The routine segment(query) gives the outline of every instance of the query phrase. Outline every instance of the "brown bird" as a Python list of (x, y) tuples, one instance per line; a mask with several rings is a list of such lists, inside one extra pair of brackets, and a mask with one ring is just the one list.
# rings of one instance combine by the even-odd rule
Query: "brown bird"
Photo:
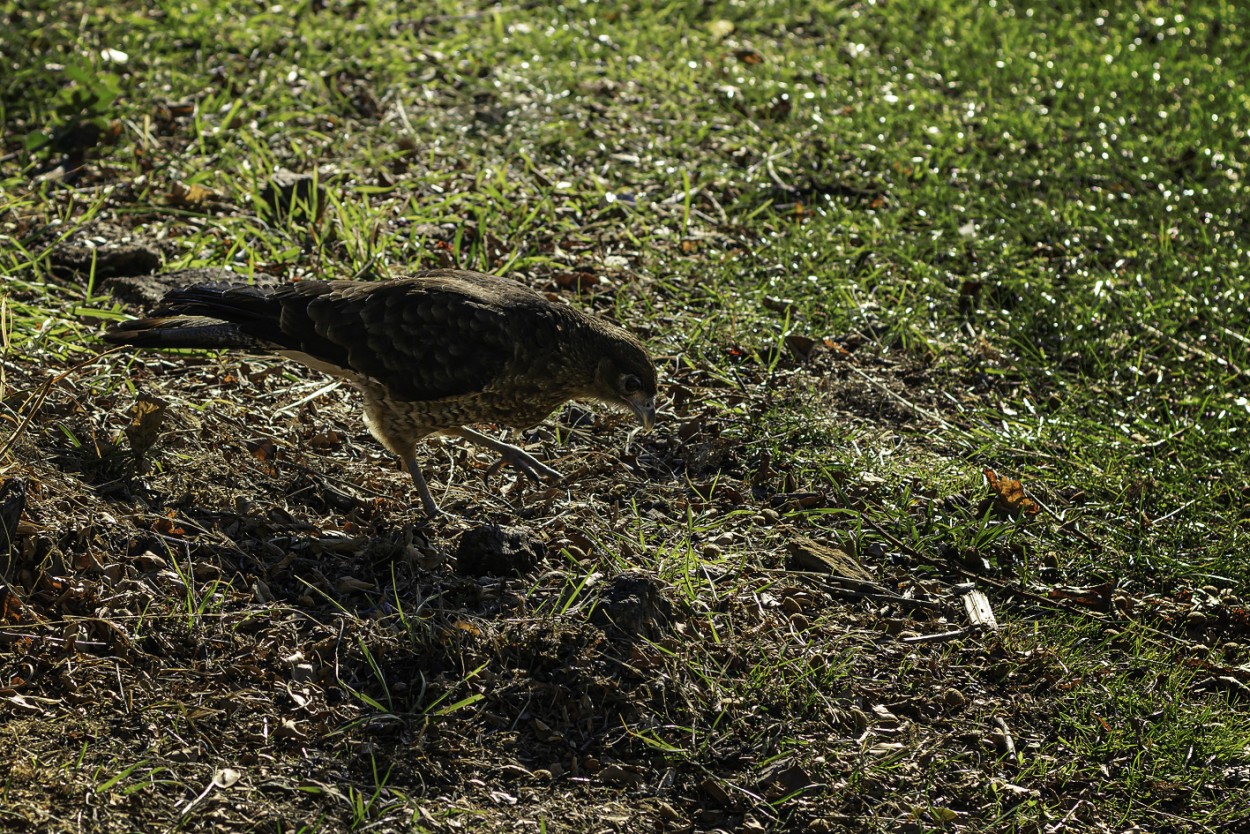
[(433, 433), (457, 436), (493, 450), (502, 456), (486, 475), (509, 463), (537, 480), (563, 476), (519, 448), (469, 428), (470, 424), (490, 423), (520, 428), (535, 425), (569, 399), (595, 400), (628, 407), (648, 429), (655, 423), (656, 369), (641, 343), (622, 328), (549, 299), (515, 281), (470, 271), (443, 269), (420, 272), (408, 278), (376, 282), (304, 281), (276, 287), (203, 283), (167, 293), (154, 317), (121, 323), (104, 333), (105, 341), (147, 348), (235, 349), (280, 355), (350, 381), (363, 393), (366, 425), (383, 446), (400, 457), (414, 481), (429, 516), (439, 512), (414, 455), (417, 442)]

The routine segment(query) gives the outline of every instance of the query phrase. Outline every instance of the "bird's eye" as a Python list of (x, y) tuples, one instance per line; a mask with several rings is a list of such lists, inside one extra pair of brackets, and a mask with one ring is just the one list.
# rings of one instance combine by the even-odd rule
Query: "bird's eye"
[(638, 392), (642, 386), (640, 379), (637, 377), (632, 375), (628, 375), (623, 378), (622, 383), (623, 389), (625, 393), (630, 394)]

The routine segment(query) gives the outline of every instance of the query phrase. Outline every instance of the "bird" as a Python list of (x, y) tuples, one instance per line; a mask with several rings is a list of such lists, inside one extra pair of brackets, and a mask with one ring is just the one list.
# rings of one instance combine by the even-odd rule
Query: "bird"
[(496, 452), (501, 458), (486, 471), (487, 479), (506, 463), (538, 481), (563, 479), (562, 474), (516, 446), (471, 428), (482, 423), (522, 429), (538, 424), (567, 400), (591, 400), (630, 409), (647, 431), (655, 424), (658, 384), (655, 364), (639, 339), (617, 325), (541, 294), (512, 279), (459, 269), (432, 269), (385, 281), (304, 280), (273, 286), (220, 282), (196, 284), (168, 291), (150, 317), (120, 322), (101, 334), (106, 343), (156, 349), (233, 349), (288, 358), (350, 382), (363, 394), (364, 420), (371, 434), (402, 462), (414, 483), (428, 517), (441, 514), (414, 454), (419, 442), (432, 435), (456, 436)]

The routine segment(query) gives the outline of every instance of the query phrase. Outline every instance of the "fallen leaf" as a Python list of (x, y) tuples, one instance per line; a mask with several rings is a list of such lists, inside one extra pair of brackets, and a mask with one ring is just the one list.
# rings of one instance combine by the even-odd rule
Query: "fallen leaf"
[(845, 337), (841, 339), (825, 338), (822, 343), (825, 347), (837, 354), (842, 356), (846, 356), (850, 354), (852, 350), (862, 344), (862, 340), (854, 337)]
[(1048, 598), (1055, 600), (1068, 600), (1080, 605), (1100, 610), (1110, 610), (1111, 606), (1112, 593), (1115, 588), (1115, 582), (1108, 581), (1099, 585), (1079, 587), (1069, 586), (1057, 586), (1050, 589), (1047, 594)]
[(872, 574), (843, 549), (802, 536), (797, 536), (787, 544), (787, 569), (827, 573), (861, 581), (873, 581)]
[(175, 205), (184, 206), (196, 206), (217, 198), (219, 195), (211, 189), (195, 183), (187, 184), (179, 181), (172, 185), (168, 195), (169, 201)]
[(172, 516), (164, 516), (156, 519), (152, 525), (152, 529), (156, 532), (172, 536), (182, 536), (186, 534), (185, 528), (178, 524)]
[(196, 105), (194, 101), (170, 101), (161, 103), (157, 107), (157, 113), (158, 117), (168, 120), (170, 119), (190, 116), (194, 114)]
[(774, 800), (804, 792), (821, 786), (819, 782), (814, 781), (804, 769), (796, 764), (781, 762), (767, 769), (760, 779), (757, 790), (769, 798)]
[(228, 788), (238, 782), (241, 777), (241, 773), (235, 769), (227, 767), (220, 770), (214, 775), (213, 782), (217, 787)]
[(334, 430), (325, 430), (315, 434), (308, 439), (309, 444), (315, 448), (333, 448), (339, 446), (343, 441), (343, 435)]
[(821, 343), (812, 338), (798, 334), (790, 334), (784, 337), (784, 342), (787, 348), (801, 361), (805, 361), (810, 358), (811, 354), (815, 347)]
[(553, 279), (562, 287), (568, 289), (574, 289), (579, 292), (587, 290), (603, 283), (603, 279), (590, 271), (561, 271), (553, 274)]
[(259, 438), (247, 441), (246, 445), (250, 453), (259, 461), (268, 461), (275, 458), (279, 450), (277, 442), (270, 438)]
[(1040, 507), (1025, 494), (1022, 484), (1019, 480), (1001, 478), (992, 470), (984, 467), (983, 472), (987, 480), (994, 498), (994, 506), (1001, 513), (1016, 519), (1021, 514), (1031, 517), (1037, 515), (1040, 511)]
[(476, 625), (469, 621), (464, 619), (460, 619), (451, 624), (450, 631), (461, 631), (476, 637), (481, 636), (482, 632)]
[(613, 763), (604, 767), (598, 774), (599, 779), (605, 784), (620, 786), (631, 786), (643, 783), (646, 779), (643, 775), (632, 768)]
[(18, 596), (8, 585), (0, 585), (0, 623), (7, 625), (15, 625), (28, 623), (30, 619), (27, 615), (27, 609)]
[(140, 458), (155, 444), (164, 422), (167, 411), (167, 404), (158, 398), (142, 393), (129, 411), (130, 422), (124, 431), (136, 457)]

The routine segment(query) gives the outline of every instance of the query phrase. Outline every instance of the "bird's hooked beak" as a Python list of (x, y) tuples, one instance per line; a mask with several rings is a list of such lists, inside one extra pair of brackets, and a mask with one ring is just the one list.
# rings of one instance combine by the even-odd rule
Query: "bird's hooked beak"
[(645, 431), (649, 431), (654, 427), (656, 410), (654, 397), (648, 397), (643, 391), (626, 397), (626, 402), (641, 423)]

